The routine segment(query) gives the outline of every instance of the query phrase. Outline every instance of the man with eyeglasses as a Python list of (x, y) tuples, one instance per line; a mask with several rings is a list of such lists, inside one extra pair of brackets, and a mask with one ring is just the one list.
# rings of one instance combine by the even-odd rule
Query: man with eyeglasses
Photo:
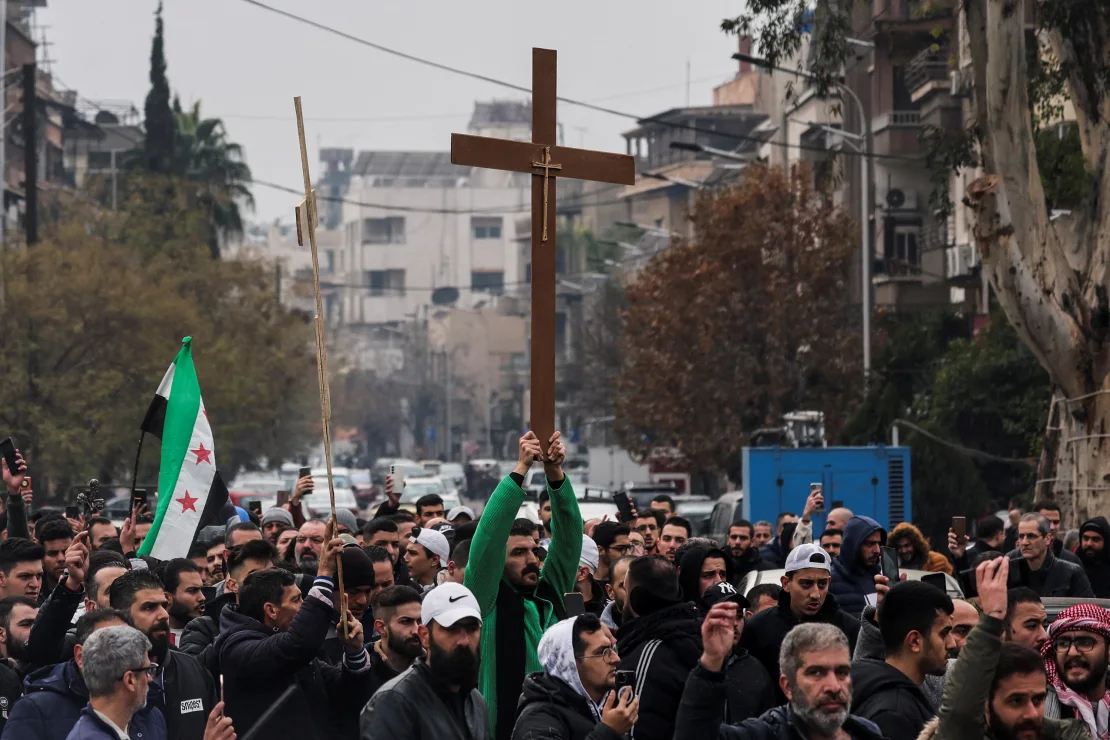
[(1017, 550), (1009, 555), (1021, 554), (1022, 560), (1019, 567), (1021, 585), (1027, 586), (1043, 597), (1093, 598), (1094, 594), (1089, 581), (1082, 567), (1056, 557), (1051, 551), (1051, 526), (1047, 519), (1037, 513), (1023, 515), (1018, 525)]
[(1083, 719), (1094, 738), (1107, 738), (1110, 713), (1110, 694), (1107, 683), (1108, 655), (1108, 642), (1110, 638), (1110, 614), (1103, 608), (1090, 604), (1079, 604), (1063, 610), (1048, 630), (1049, 639), (1041, 648), (1049, 686), (1043, 716), (1054, 719)]
[(120, 625), (107, 627), (93, 632), (84, 643), (82, 653), (82, 674), (89, 693), (89, 703), (68, 736), (72, 740), (125, 740), (130, 737), (146, 740), (165, 740), (168, 734), (162, 713), (156, 711), (137, 715), (146, 704), (149, 687), (159, 667), (149, 659), (150, 642), (141, 632), (130, 626)]
[(613, 635), (592, 613), (559, 621), (547, 630), (538, 645), (538, 655), (544, 670), (528, 677), (524, 683), (519, 714), (512, 735), (512, 740), (529, 740), (542, 737), (548, 740), (585, 740), (589, 738), (617, 738), (626, 735), (638, 719), (640, 701), (629, 686), (616, 692), (616, 674), (620, 661)]
[(632, 546), (629, 540), (631, 530), (628, 524), (606, 521), (598, 524), (594, 529), (592, 536), (593, 541), (597, 545), (599, 557), (598, 566), (594, 575), (594, 580), (604, 588), (610, 582), (610, 567), (613, 562), (630, 553)]

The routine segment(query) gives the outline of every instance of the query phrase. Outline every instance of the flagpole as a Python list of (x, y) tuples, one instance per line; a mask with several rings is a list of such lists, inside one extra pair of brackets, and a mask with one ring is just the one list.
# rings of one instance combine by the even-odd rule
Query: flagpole
[[(331, 407), (323, 308), (319, 274), (319, 260), (315, 230), (317, 223), (316, 203), (311, 181), (301, 99), (299, 95), (294, 100), (298, 132), (305, 196), (304, 204), (305, 224), (308, 235), (312, 258), (316, 311), (314, 324), (325, 460), (333, 528), (337, 524), (331, 448)], [(336, 559), (336, 566), (340, 621), (340, 631), (345, 639), (347, 635), (346, 603), (341, 552)]]
[(141, 430), (135, 461), (130, 492), (130, 502), (128, 511), (131, 512), (134, 508), (134, 500), (140, 461), (142, 447), (145, 437), (145, 430)]

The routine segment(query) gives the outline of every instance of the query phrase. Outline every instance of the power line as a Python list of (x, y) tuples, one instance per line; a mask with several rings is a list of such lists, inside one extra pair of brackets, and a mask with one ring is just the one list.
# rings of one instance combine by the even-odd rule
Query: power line
[[(521, 85), (453, 67), (382, 45), (264, 3), (259, 0), (241, 0), (251, 5), (356, 43), (415, 63), (531, 95), (531, 89)], [(767, 141), (760, 137), (701, 128), (663, 120), (657, 116), (645, 117), (583, 101), (559, 96), (558, 101), (597, 112), (634, 120), (640, 124), (653, 123), (673, 128), (742, 141), (823, 153), (828, 153), (828, 149), (809, 145)], [(917, 162), (915, 158), (869, 152), (842, 151), (843, 156), (864, 156), (877, 159), (912, 162)]]

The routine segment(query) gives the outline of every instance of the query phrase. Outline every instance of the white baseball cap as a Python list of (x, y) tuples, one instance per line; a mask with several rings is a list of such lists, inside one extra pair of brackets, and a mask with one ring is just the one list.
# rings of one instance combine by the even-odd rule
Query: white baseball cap
[(421, 621), (426, 627), (433, 621), (443, 627), (450, 627), (460, 620), (467, 618), (474, 618), (481, 622), (481, 616), (479, 604), (470, 590), (463, 585), (452, 582), (446, 582), (435, 587), (424, 596), (421, 608)]
[(599, 566), (599, 548), (592, 538), (584, 535), (582, 542), (582, 550), (580, 556), (579, 567), (587, 566), (593, 574)]
[(785, 566), (785, 572), (789, 574), (800, 570), (813, 568), (826, 570), (831, 572), (831, 557), (819, 544), (807, 543), (794, 548), (788, 555)]
[(413, 541), (427, 549), (438, 556), (441, 568), (447, 567), (450, 551), (450, 546), (445, 535), (438, 531), (426, 528), (421, 528)]
[(460, 515), (467, 515), (472, 521), (477, 518), (473, 510), (469, 506), (461, 505), (451, 509), (447, 516), (448, 521), (453, 522)]

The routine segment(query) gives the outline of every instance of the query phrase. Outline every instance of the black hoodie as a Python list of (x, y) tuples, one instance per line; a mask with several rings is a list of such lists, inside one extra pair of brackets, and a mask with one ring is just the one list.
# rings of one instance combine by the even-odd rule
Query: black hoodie
[[(1110, 598), (1110, 523), (1105, 517), (1099, 516), (1088, 520), (1080, 527), (1080, 548), (1077, 553), (1089, 580), (1096, 598)], [(1094, 554), (1090, 559), (1086, 557), (1082, 548), (1082, 536), (1085, 531), (1092, 531), (1101, 535), (1104, 543), (1102, 551)]]
[(749, 572), (756, 571), (775, 570), (775, 565), (763, 559), (758, 548), (750, 547), (741, 555), (732, 557), (734, 570), (734, 574), (732, 582), (734, 586), (739, 586), (740, 582)]
[(635, 740), (672, 740), (680, 699), (689, 672), (699, 661), (702, 650), (700, 623), (695, 608), (689, 604), (683, 603), (665, 607), (651, 614), (629, 620), (620, 631), (618, 650), (621, 660), (620, 669), (636, 671), (636, 693), (640, 700), (639, 718), (634, 730)]
[(681, 562), (677, 564), (679, 569), (679, 583), (684, 599), (695, 604), (701, 614), (705, 614), (707, 610), (702, 599), (702, 591), (700, 587), (700, 574), (705, 560), (709, 558), (719, 558), (724, 561), (727, 575), (726, 580), (732, 584), (734, 577), (734, 571), (732, 559), (723, 549), (695, 546), (684, 553)]
[(868, 719), (879, 727), (886, 738), (917, 738), (925, 724), (935, 716), (935, 712), (919, 686), (913, 683), (904, 673), (883, 661), (866, 659), (853, 662), (851, 667), (852, 687), (852, 697), (851, 714)]

